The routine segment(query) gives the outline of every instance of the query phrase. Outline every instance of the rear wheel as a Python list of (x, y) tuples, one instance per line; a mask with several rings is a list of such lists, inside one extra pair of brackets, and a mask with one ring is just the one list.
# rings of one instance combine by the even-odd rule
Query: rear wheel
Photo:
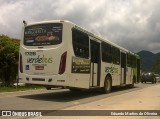
[(108, 76), (107, 76), (104, 83), (103, 92), (106, 93), (110, 93), (111, 91), (112, 84), (111, 83), (111, 78)]

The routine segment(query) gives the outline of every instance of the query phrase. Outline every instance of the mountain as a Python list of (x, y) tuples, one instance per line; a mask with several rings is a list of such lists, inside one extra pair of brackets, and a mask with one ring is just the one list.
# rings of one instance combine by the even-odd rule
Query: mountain
[(153, 64), (159, 57), (160, 59), (160, 53), (155, 54), (149, 51), (148, 51), (142, 50), (144, 51), (141, 51), (137, 53), (141, 58), (141, 67), (142, 71), (146, 72), (150, 72), (152, 69)]

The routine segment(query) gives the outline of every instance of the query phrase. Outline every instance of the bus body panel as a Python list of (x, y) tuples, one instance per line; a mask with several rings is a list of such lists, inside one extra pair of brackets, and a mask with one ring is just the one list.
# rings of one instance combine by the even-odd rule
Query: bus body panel
[(133, 74), (133, 68), (129, 67), (127, 67), (126, 82), (126, 84), (132, 84)]
[(101, 82), (101, 87), (105, 86), (104, 85), (104, 81), (107, 75), (108, 74), (110, 74), (112, 79), (112, 86), (116, 86), (120, 85), (120, 81), (121, 75), (120, 76), (121, 72), (120, 67), (119, 65), (114, 65), (116, 64), (110, 63), (102, 62), (102, 70), (101, 77), (102, 79), (100, 80), (104, 80)]
[[(68, 45), (66, 44), (67, 42), (67, 40), (71, 39), (67, 36), (65, 35), (68, 35), (68, 32), (63, 32), (68, 30), (64, 30), (70, 26), (63, 25), (62, 43), (56, 45), (40, 46), (28, 46), (24, 45), (23, 41), (21, 41), (20, 54), (22, 58), (22, 63), (23, 73), (22, 71), (21, 73), (19, 69), (19, 75), (20, 82), (31, 84), (48, 85), (57, 85), (66, 86), (68, 85), (67, 81), (68, 77), (67, 73), (68, 73), (67, 67), (68, 64), (66, 63), (65, 69), (66, 70), (62, 73), (64, 74), (59, 74), (59, 72), (61, 61), (62, 56), (65, 52), (67, 54), (66, 57), (66, 61), (67, 63), (69, 58), (69, 52), (67, 52), (68, 48), (67, 50)], [(65, 39), (68, 38), (70, 39)]]
[(58, 54), (63, 54), (63, 50), (62, 52), (61, 48), (56, 48), (58, 49), (57, 51), (53, 49), (42, 50), (40, 49), (31, 49), (27, 50), (24, 48), (23, 48), (20, 53), (21, 53), (23, 62), (23, 73), (31, 75), (54, 75), (58, 74), (60, 62), (58, 62), (56, 61), (60, 61), (61, 55)]
[(117, 65), (113, 64), (112, 71), (113, 69), (112, 78), (113, 78), (112, 81), (112, 86), (116, 86), (120, 85), (121, 73), (121, 72), (120, 68), (121, 70), (120, 65)]
[(32, 75), (24, 74), (20, 76), (21, 78), (19, 81), (23, 83), (30, 84), (42, 85), (45, 86), (45, 85), (48, 86), (66, 86), (67, 84), (67, 79), (68, 79), (67, 75), (63, 74), (65, 75), (59, 75), (61, 76), (56, 75), (42, 76), (36, 75)]

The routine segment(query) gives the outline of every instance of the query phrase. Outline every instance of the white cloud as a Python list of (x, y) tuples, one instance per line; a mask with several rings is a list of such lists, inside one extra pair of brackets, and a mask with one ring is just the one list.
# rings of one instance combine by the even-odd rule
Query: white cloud
[(19, 38), (21, 37), (21, 33), (22, 21), (25, 20), (29, 22), (39, 21), (46, 20), (51, 20), (64, 19), (69, 20), (91, 31), (124, 47), (135, 52), (145, 49), (154, 52), (159, 52), (160, 28), (160, 15), (159, 17), (160, 10), (159, 6), (160, 4), (160, 0), (100, 0), (44, 0), (0, 0), (0, 34), (4, 34), (8, 35), (12, 37)]

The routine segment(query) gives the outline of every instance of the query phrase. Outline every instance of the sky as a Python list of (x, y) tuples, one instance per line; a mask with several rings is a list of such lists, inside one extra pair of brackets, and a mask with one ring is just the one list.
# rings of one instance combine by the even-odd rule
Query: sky
[(7, 35), (11, 37), (21, 39), (22, 33), (23, 20), (25, 20), (29, 23), (40, 21), (49, 20), (67, 20), (72, 22), (105, 39), (109, 40), (114, 43), (134, 52), (138, 52), (142, 50), (147, 50), (156, 53), (160, 52), (160, 0), (0, 0), (0, 34)]

